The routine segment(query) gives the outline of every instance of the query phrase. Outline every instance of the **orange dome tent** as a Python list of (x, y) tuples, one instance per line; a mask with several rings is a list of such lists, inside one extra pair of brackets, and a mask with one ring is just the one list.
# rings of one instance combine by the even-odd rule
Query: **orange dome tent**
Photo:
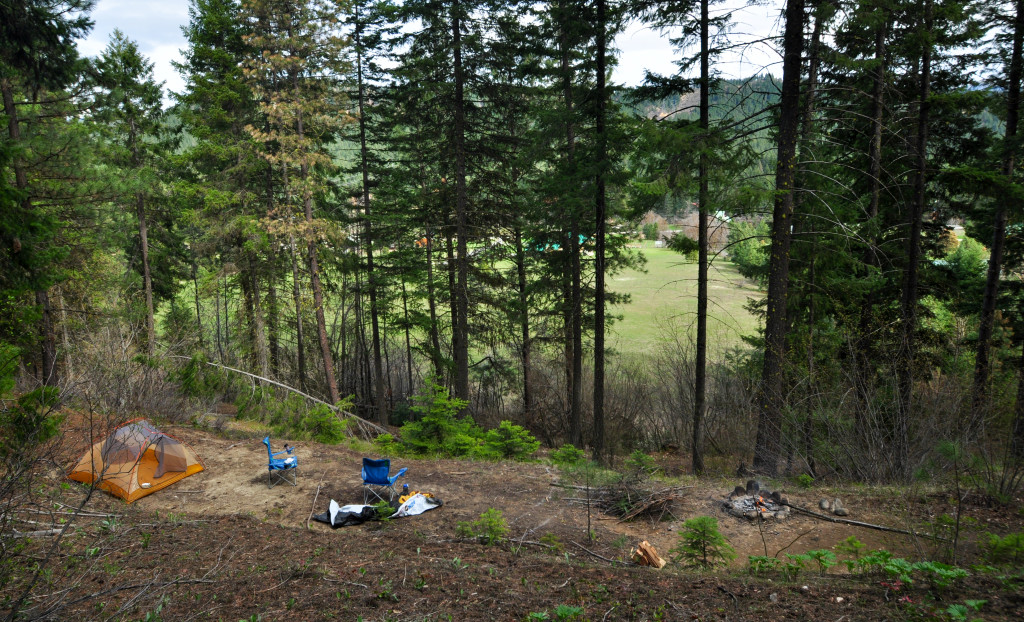
[(205, 469), (197, 454), (186, 444), (162, 432), (145, 419), (135, 419), (116, 428), (103, 440), (94, 444), (82, 457), (71, 471), (69, 477), (74, 480), (86, 483), (97, 482), (97, 486), (131, 503), (141, 497), (166, 487), (175, 482)]

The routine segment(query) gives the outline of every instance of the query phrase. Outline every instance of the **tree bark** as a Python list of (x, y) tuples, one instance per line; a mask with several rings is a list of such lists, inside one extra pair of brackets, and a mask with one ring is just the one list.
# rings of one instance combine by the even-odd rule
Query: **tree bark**
[(600, 462), (605, 463), (605, 423), (604, 419), (605, 393), (605, 337), (606, 309), (605, 298), (606, 230), (607, 208), (606, 201), (607, 147), (606, 110), (607, 101), (606, 82), (606, 60), (607, 20), (605, 0), (597, 0), (596, 83), (597, 106), (596, 111), (597, 164), (595, 218), (596, 222), (595, 259), (595, 307), (593, 416), (594, 420), (594, 455)]
[(706, 408), (707, 325), (708, 287), (708, 243), (709, 165), (707, 153), (710, 123), (709, 118), (709, 99), (710, 79), (709, 56), (709, 19), (708, 0), (700, 0), (700, 83), (699, 120), (702, 136), (702, 143), (699, 155), (698, 222), (698, 282), (696, 351), (691, 449), (692, 469), (695, 475), (702, 475), (705, 469), (702, 442), (702, 429)]
[[(577, 447), (583, 447), (582, 423), (582, 286), (579, 235), (579, 215), (573, 201), (568, 201), (567, 221), (569, 226), (565, 234), (569, 260), (564, 267), (567, 272), (563, 281), (568, 306), (564, 315), (565, 343), (566, 387), (569, 393), (568, 431), (569, 443)], [(566, 160), (568, 174), (575, 176), (575, 150), (576, 146), (575, 127), (572, 116), (575, 108), (572, 83), (573, 72), (570, 60), (570, 47), (568, 27), (568, 11), (564, 1), (559, 1), (560, 54), (560, 69), (565, 110)]]
[[(52, 312), (48, 292), (45, 288), (40, 288), (35, 291), (36, 304), (40, 307), (41, 315), (38, 327), (40, 344), (42, 383), (46, 386), (56, 387), (60, 383), (57, 368), (56, 338), (53, 326)], [(19, 117), (14, 99), (13, 86), (7, 77), (0, 79), (0, 91), (2, 95), (5, 114), (8, 120), (8, 133), (11, 144), (16, 145), (21, 141)], [(15, 175), (15, 188), (24, 194), (21, 200), (23, 210), (27, 213), (33, 209), (32, 199), (28, 192), (27, 175), (20, 161), (16, 157), (12, 163)]]
[[(988, 385), (990, 373), (990, 342), (992, 337), (999, 282), (1002, 271), (1008, 216), (1004, 201), (997, 201), (996, 213), (993, 225), (993, 241), (991, 245), (985, 289), (980, 317), (972, 398), (972, 404), (976, 415), (985, 413), (988, 403)], [(1015, 164), (1014, 147), (1019, 121), (1022, 74), (1024, 67), (1022, 60), (1022, 45), (1024, 41), (1024, 0), (1017, 0), (1007, 86), (1007, 108), (1004, 138), (1005, 152), (1003, 160), (1003, 172), (1008, 180), (1012, 180)]]
[(298, 260), (299, 251), (293, 234), (289, 236), (291, 250), (292, 270), (292, 293), (295, 310), (296, 318), (297, 362), (300, 389), (307, 390), (306, 379), (306, 369), (304, 343), (304, 336), (301, 298), (300, 294)]
[(275, 284), (276, 276), (272, 273), (270, 282), (268, 283), (267, 306), (267, 324), (269, 347), (269, 362), (271, 373), (271, 377), (278, 377), (280, 374), (280, 341), (279, 316), (280, 312), (276, 282)]
[(523, 242), (522, 231), (518, 228), (514, 231), (515, 243), (519, 313), (519, 319), (521, 338), (521, 361), (523, 377), (523, 404), (525, 421), (531, 421), (534, 409), (534, 398), (531, 380), (532, 369), (531, 364), (531, 351), (530, 314), (527, 287), (526, 260)]
[(456, 237), (457, 241), (456, 282), (452, 304), (455, 310), (455, 322), (453, 326), (453, 355), (455, 366), (454, 394), (456, 398), (469, 401), (468, 314), (468, 209), (465, 137), (466, 131), (466, 118), (464, 84), (464, 70), (462, 58), (461, 7), (459, 0), (454, 0), (452, 4), (452, 34), (454, 85), (454, 122), (453, 135), (455, 166), (456, 204)]
[(355, 7), (355, 17), (357, 24), (354, 35), (356, 51), (357, 86), (357, 96), (360, 150), (360, 163), (362, 182), (362, 200), (364, 212), (364, 223), (367, 269), (367, 276), (370, 304), (372, 352), (373, 359), (374, 399), (377, 421), (381, 426), (387, 426), (388, 414), (385, 401), (384, 380), (381, 352), (381, 340), (378, 316), (380, 312), (377, 301), (377, 277), (374, 270), (373, 241), (369, 181), (369, 170), (366, 132), (365, 105), (365, 91), (363, 77), (362, 23), (360, 22), (359, 6)]
[[(899, 395), (895, 419), (892, 423), (890, 458), (894, 476), (901, 478), (907, 475), (909, 444), (909, 427), (914, 409), (913, 398), (914, 368), (916, 356), (916, 335), (918, 326), (919, 266), (921, 259), (921, 234), (923, 226), (923, 216), (927, 200), (926, 189), (928, 130), (930, 106), (930, 89), (932, 50), (931, 44), (926, 42), (921, 54), (918, 112), (915, 147), (914, 190), (912, 200), (908, 210), (906, 257), (907, 262), (901, 299), (901, 315), (902, 319), (900, 351), (898, 361), (898, 375)], [(932, 28), (932, 0), (926, 0), (924, 30), (930, 33)]]
[(776, 474), (781, 451), (782, 413), (784, 403), (783, 388), (786, 341), (786, 311), (789, 274), (789, 255), (794, 199), (794, 188), (799, 116), (799, 100), (804, 9), (803, 0), (788, 0), (785, 13), (783, 76), (780, 108), (775, 198), (773, 211), (772, 238), (770, 250), (764, 361), (757, 399), (759, 418), (753, 465), (755, 470), (769, 474)]
[(146, 309), (147, 345), (147, 354), (152, 357), (155, 352), (155, 334), (154, 311), (152, 284), (150, 269), (148, 239), (148, 230), (145, 209), (144, 195), (140, 192), (135, 195), (136, 203), (136, 211), (140, 241), (144, 282), (144, 288)]

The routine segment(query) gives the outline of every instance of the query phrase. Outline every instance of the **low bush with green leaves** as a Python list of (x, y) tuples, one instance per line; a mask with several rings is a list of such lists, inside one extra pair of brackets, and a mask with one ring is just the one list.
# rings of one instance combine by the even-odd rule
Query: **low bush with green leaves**
[(624, 462), (624, 466), (627, 476), (631, 477), (639, 481), (646, 479), (659, 471), (659, 468), (653, 457), (639, 450), (634, 450)]
[(349, 421), (342, 420), (329, 408), (325, 405), (316, 405), (302, 420), (302, 428), (310, 435), (312, 439), (325, 444), (338, 444), (347, 437), (350, 425)]
[(526, 429), (509, 421), (502, 421), (499, 427), (486, 432), (483, 439), (483, 448), (486, 455), (495, 457), (499, 459), (524, 460), (530, 457), (539, 448), (540, 444)]
[(415, 454), (457, 457), (469, 456), (480, 459), (495, 460), (505, 459), (522, 460), (527, 458), (539, 448), (540, 443), (524, 428), (503, 420), (498, 428), (486, 431), (479, 427), (470, 416), (458, 417), (467, 404), (465, 400), (451, 397), (447, 389), (434, 381), (426, 391), (414, 397), (410, 410), (416, 414), (416, 420), (405, 423), (401, 428), (401, 437), (404, 448)]
[(561, 447), (550, 452), (549, 457), (552, 462), (557, 465), (573, 466), (578, 465), (586, 460), (586, 456), (584, 451), (575, 447), (574, 445), (566, 443)]
[(387, 456), (401, 456), (404, 450), (404, 445), (390, 433), (384, 433), (377, 436), (373, 441), (373, 445), (375, 450), (382, 455)]
[(499, 543), (507, 536), (509, 529), (500, 509), (490, 508), (480, 516), (477, 521), (469, 522), (461, 521), (457, 523), (456, 532), (460, 537), (474, 538), (486, 545), (491, 545)]
[(414, 404), (409, 408), (416, 414), (416, 420), (405, 423), (401, 428), (401, 437), (405, 445), (414, 453), (427, 454), (465, 455), (466, 451), (477, 444), (465, 442), (478, 436), (472, 432), (476, 426), (470, 417), (459, 418), (459, 415), (467, 405), (467, 401), (451, 397), (447, 388), (431, 381), (424, 392), (416, 395), (413, 399)]
[(673, 560), (686, 566), (709, 569), (719, 565), (725, 565), (735, 557), (735, 551), (727, 542), (719, 530), (717, 519), (709, 516), (699, 516), (684, 522), (677, 544), (669, 552)]
[(1024, 567), (1024, 531), (1007, 535), (1003, 537), (993, 534), (988, 534), (988, 541), (983, 549), (986, 561), (993, 564), (1004, 564), (1016, 567)]
[(778, 558), (767, 556), (748, 556), (748, 572), (755, 576), (761, 576), (773, 573), (779, 569), (781, 562)]

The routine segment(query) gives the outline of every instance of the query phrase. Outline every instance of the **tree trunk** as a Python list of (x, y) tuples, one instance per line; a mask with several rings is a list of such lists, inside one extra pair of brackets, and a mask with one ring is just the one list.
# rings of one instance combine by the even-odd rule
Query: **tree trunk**
[(148, 240), (148, 230), (145, 212), (145, 201), (142, 193), (136, 193), (136, 213), (138, 220), (144, 282), (144, 288), (146, 309), (147, 345), (147, 354), (152, 357), (155, 352), (155, 340), (154, 307), (151, 275), (150, 270)]
[(280, 335), (279, 320), (280, 310), (277, 291), (276, 280), (276, 267), (268, 284), (267, 307), (267, 320), (271, 377), (276, 379), (280, 374)]
[(457, 0), (452, 2), (452, 34), (454, 85), (454, 122), (453, 135), (455, 166), (456, 204), (456, 236), (457, 240), (456, 281), (452, 303), (455, 310), (455, 323), (453, 327), (453, 355), (456, 373), (454, 387), (455, 397), (469, 402), (468, 311), (468, 251), (467, 247), (468, 229), (468, 202), (466, 182), (466, 156), (465, 145), (466, 119), (463, 66), (462, 62), (461, 3)]
[(194, 255), (191, 262), (191, 276), (194, 288), (194, 302), (196, 314), (198, 341), (199, 348), (201, 352), (204, 350), (204, 335), (202, 321), (200, 301), (201, 301), (198, 283), (198, 268)]
[(266, 335), (266, 328), (258, 276), (253, 258), (250, 254), (248, 258), (249, 267), (248, 277), (251, 281), (252, 300), (253, 304), (252, 315), (255, 340), (254, 345), (256, 356), (256, 361), (262, 377), (268, 377), (270, 368), (269, 357)]
[(1024, 339), (1021, 343), (1022, 352), (1018, 364), (1018, 385), (1015, 406), (1015, 413), (1011, 439), (1011, 449), (1010, 454), (1014, 460), (1020, 461), (1024, 461)]
[[(989, 355), (1000, 276), (1002, 271), (1008, 213), (1004, 201), (997, 201), (994, 229), (979, 325), (972, 399), (975, 416), (982, 414), (987, 410), (990, 367)], [(1004, 145), (1003, 173), (1008, 179), (1012, 179), (1015, 165), (1014, 144), (1018, 128), (1023, 64), (1022, 59), (1022, 45), (1024, 41), (1024, 0), (1017, 0), (1007, 88), (1007, 108)]]
[(367, 275), (370, 303), (371, 329), (375, 402), (377, 421), (381, 426), (387, 426), (388, 414), (385, 402), (384, 377), (382, 364), (380, 328), (378, 316), (380, 312), (377, 302), (377, 285), (374, 264), (369, 181), (369, 172), (365, 115), (364, 110), (365, 96), (363, 78), (363, 54), (361, 37), (362, 25), (359, 21), (359, 6), (355, 8), (356, 25), (355, 36), (357, 79), (357, 95), (360, 149), (360, 161), (362, 181), (362, 200), (364, 212), (364, 222), (367, 268)]
[(432, 360), (436, 382), (444, 383), (444, 367), (441, 353), (437, 311), (437, 305), (433, 271), (433, 240), (429, 228), (426, 235), (427, 241), (424, 249), (426, 261), (427, 278), (428, 309), (430, 318), (429, 335), (432, 352)]
[(534, 409), (534, 399), (531, 380), (531, 345), (529, 304), (527, 292), (526, 260), (523, 244), (522, 231), (518, 228), (514, 231), (515, 243), (519, 313), (521, 340), (521, 361), (523, 377), (523, 404), (525, 421), (531, 421)]
[[(579, 235), (579, 215), (573, 202), (569, 201), (567, 219), (569, 226), (566, 236), (566, 247), (569, 253), (567, 278), (562, 282), (567, 292), (568, 309), (564, 317), (565, 332), (566, 386), (569, 393), (568, 442), (579, 448), (583, 447), (582, 423), (582, 286)], [(575, 176), (575, 126), (573, 122), (574, 102), (572, 82), (573, 72), (569, 57), (570, 49), (566, 7), (564, 2), (560, 2), (560, 69), (565, 110), (566, 156), (567, 170), (570, 175)]]
[(597, 104), (596, 111), (597, 166), (595, 216), (596, 223), (595, 258), (595, 307), (593, 416), (594, 420), (594, 455), (602, 463), (606, 463), (605, 448), (604, 396), (605, 392), (605, 314), (606, 310), (605, 297), (606, 196), (607, 152), (606, 117), (607, 94), (606, 89), (606, 59), (607, 21), (605, 0), (597, 0), (596, 85)]
[(794, 199), (794, 187), (799, 115), (799, 99), (804, 8), (803, 0), (788, 0), (785, 13), (784, 54), (778, 140), (778, 152), (769, 269), (767, 305), (765, 327), (765, 348), (761, 382), (758, 391), (759, 418), (753, 465), (757, 471), (769, 474), (776, 474), (781, 450), (783, 389), (786, 337), (786, 312), (789, 270), (789, 255)]
[[(315, 238), (309, 231), (310, 238), (307, 243), (307, 257), (314, 302), (314, 308), (317, 324), (317, 328), (329, 396), (332, 404), (338, 404), (341, 398), (338, 390), (329, 340), (326, 328), (326, 323), (323, 305), (323, 295), (320, 277)], [(309, 188), (303, 188), (303, 206), (305, 219), (308, 226), (313, 227), (314, 223), (312, 211), (312, 197)], [(300, 178), (303, 183), (307, 180), (309, 173), (309, 165), (304, 160), (300, 165)], [(304, 136), (303, 116), (300, 110), (296, 122), (296, 132), (298, 136)]]
[[(916, 356), (917, 310), (919, 295), (919, 266), (921, 259), (921, 236), (926, 200), (927, 153), (932, 49), (930, 43), (925, 43), (921, 58), (918, 110), (915, 147), (914, 192), (908, 211), (906, 258), (907, 262), (901, 299), (902, 330), (898, 366), (899, 395), (896, 416), (892, 424), (890, 458), (894, 476), (901, 478), (907, 475), (909, 444), (909, 427), (914, 408), (913, 399), (914, 369)], [(926, 0), (924, 32), (932, 32), (932, 0)]]
[(696, 351), (691, 453), (693, 474), (700, 475), (705, 472), (702, 442), (702, 429), (706, 408), (707, 322), (708, 288), (708, 240), (709, 168), (708, 155), (710, 71), (709, 66), (709, 25), (708, 0), (701, 0), (700, 35), (700, 85), (699, 120), (702, 136), (699, 158), (698, 219), (698, 282)]
[[(878, 9), (886, 12), (886, 18), (875, 32), (875, 49), (874, 60), (876, 64), (873, 81), (872, 98), (871, 135), (868, 154), (869, 196), (868, 215), (873, 224), (877, 220), (882, 189), (881, 177), (882, 173), (881, 158), (884, 112), (884, 92), (886, 69), (886, 42), (891, 19), (889, 12), (883, 8)], [(870, 398), (870, 386), (874, 375), (871, 351), (873, 338), (871, 324), (872, 305), (870, 293), (861, 307), (858, 329), (854, 344), (854, 384), (860, 404), (855, 410), (854, 425), (857, 430), (864, 430), (865, 416)], [(863, 259), (868, 266), (879, 267), (877, 251), (879, 244), (879, 236), (873, 226), (869, 245)], [(855, 438), (862, 441), (867, 439), (868, 434), (856, 434)]]
[(299, 282), (298, 257), (299, 252), (293, 234), (290, 234), (289, 240), (291, 249), (292, 271), (292, 292), (296, 316), (297, 363), (300, 388), (304, 391), (308, 390), (306, 382), (306, 369), (304, 345), (304, 336), (301, 299)]
[[(38, 327), (40, 343), (42, 383), (46, 386), (56, 387), (59, 383), (57, 368), (56, 340), (53, 324), (52, 311), (47, 290), (41, 287), (35, 291), (36, 304), (40, 307), (41, 315)], [(11, 144), (17, 146), (21, 139), (19, 118), (13, 96), (13, 86), (8, 78), (0, 78), (0, 90), (2, 94), (5, 114), (8, 120), (8, 131)], [(27, 213), (33, 209), (32, 200), (28, 193), (27, 175), (19, 159), (15, 157), (12, 163), (15, 175), (15, 188), (24, 194), (21, 200), (23, 210)]]
[(408, 389), (411, 392), (413, 384), (412, 361), (412, 354), (410, 328), (410, 323), (408, 307), (406, 284), (404, 278), (401, 280), (402, 290), (403, 318), (404, 318), (406, 354), (406, 365)]

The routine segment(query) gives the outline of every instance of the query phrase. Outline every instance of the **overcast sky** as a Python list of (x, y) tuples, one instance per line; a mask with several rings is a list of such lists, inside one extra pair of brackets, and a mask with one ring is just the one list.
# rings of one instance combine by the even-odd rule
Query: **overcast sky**
[[(80, 52), (86, 56), (98, 56), (105, 48), (114, 29), (119, 28), (129, 38), (137, 42), (142, 53), (153, 63), (156, 80), (165, 82), (165, 91), (181, 92), (184, 83), (171, 64), (172, 60), (180, 60), (180, 50), (187, 46), (180, 28), (188, 23), (189, 0), (98, 0), (92, 14), (95, 25), (89, 37), (80, 43)], [(634, 85), (641, 83), (645, 70), (665, 74), (674, 73), (673, 60), (676, 56), (665, 37), (656, 31), (633, 24), (615, 41), (620, 53), (613, 79), (617, 84)], [(767, 71), (778, 73), (778, 56), (766, 45), (748, 48), (742, 53), (733, 54), (717, 65), (725, 78), (745, 77)], [(778, 0), (769, 0), (770, 7), (754, 7), (734, 16), (735, 40), (750, 40), (778, 32), (779, 24)]]

